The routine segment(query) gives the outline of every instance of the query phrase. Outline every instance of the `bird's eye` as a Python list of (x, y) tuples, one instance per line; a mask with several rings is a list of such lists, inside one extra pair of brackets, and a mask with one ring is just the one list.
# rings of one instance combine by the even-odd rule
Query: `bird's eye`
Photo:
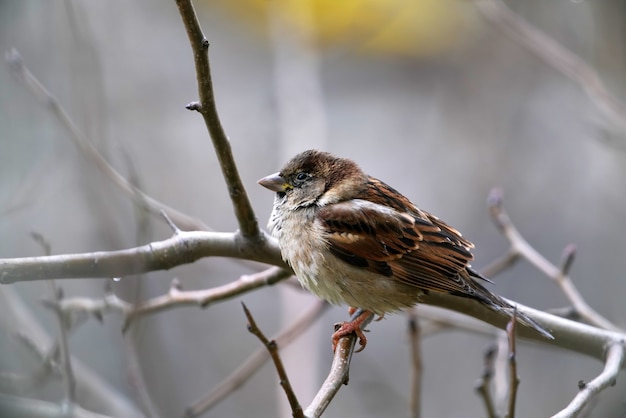
[(307, 179), (308, 178), (308, 174), (304, 173), (305, 172), (301, 172), (296, 175), (296, 180), (301, 182)]

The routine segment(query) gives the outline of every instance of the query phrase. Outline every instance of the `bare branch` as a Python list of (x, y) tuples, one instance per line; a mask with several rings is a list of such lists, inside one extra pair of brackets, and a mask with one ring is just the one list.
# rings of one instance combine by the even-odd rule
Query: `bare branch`
[(613, 95), (607, 89), (598, 74), (582, 59), (515, 13), (501, 0), (476, 0), (475, 3), (484, 18), (545, 62), (579, 85), (588, 96), (592, 102), (622, 133), (626, 132), (626, 107)]
[(154, 215), (159, 215), (162, 210), (186, 230), (201, 230), (210, 231), (209, 227), (199, 220), (170, 207), (147, 195), (137, 188), (109, 164), (83, 132), (78, 127), (58, 101), (27, 68), (17, 50), (13, 49), (6, 54), (6, 58), (13, 73), (28, 89), (57, 119), (66, 130), (70, 139), (83, 155), (97, 167), (111, 182), (132, 199), (134, 203), (149, 210)]
[(59, 346), (61, 373), (63, 378), (64, 388), (64, 403), (67, 408), (72, 408), (76, 403), (76, 382), (72, 368), (71, 355), (69, 348), (67, 332), (68, 324), (68, 317), (62, 310), (58, 308), (58, 304), (63, 298), (63, 293), (52, 280), (49, 281), (51, 290), (56, 303), (45, 305), (51, 308), (57, 316), (59, 332)]
[(480, 378), (477, 382), (475, 389), (479, 394), (485, 406), (488, 418), (494, 418), (496, 417), (494, 405), (491, 393), (490, 387), (494, 372), (494, 363), (497, 350), (497, 344), (492, 344), (485, 350), (483, 371)]
[(188, 109), (192, 108), (202, 114), (213, 143), (234, 209), (243, 238), (262, 238), (258, 223), (237, 169), (228, 138), (224, 131), (219, 118), (215, 103), (208, 53), (209, 43), (202, 31), (194, 9), (191, 0), (176, 0), (177, 5), (190, 42), (193, 54), (198, 85), (199, 103), (187, 106)]
[(243, 239), (236, 233), (193, 231), (183, 231), (167, 239), (138, 247), (116, 251), (20, 258), (0, 259), (0, 284), (56, 278), (104, 278), (119, 277), (159, 270), (166, 270), (184, 264), (190, 263), (204, 257), (213, 256), (229, 257), (263, 262), (284, 267), (276, 241), (264, 235), (263, 240), (253, 241)]
[(74, 405), (70, 408), (49, 402), (36, 399), (19, 397), (0, 393), (0, 415), (4, 417), (27, 417), (50, 418), (111, 418), (113, 417), (92, 412), (84, 409), (78, 405)]
[(136, 305), (122, 300), (113, 293), (109, 293), (102, 299), (85, 298), (85, 297), (66, 298), (55, 303), (61, 311), (66, 313), (77, 312), (86, 312), (98, 317), (110, 312), (120, 312), (125, 318), (123, 330), (127, 330), (132, 323), (140, 317), (162, 311), (185, 306), (197, 306), (204, 308), (215, 302), (227, 300), (264, 286), (270, 286), (287, 278), (293, 273), (289, 270), (276, 267), (272, 267), (263, 271), (249, 275), (243, 275), (238, 279), (224, 285), (202, 290), (182, 291), (178, 280), (173, 278), (169, 293), (146, 300)]
[[(73, 357), (71, 361), (74, 374), (76, 378), (79, 397), (91, 399), (92, 403), (99, 404), (99, 409), (116, 417), (143, 417), (142, 413), (124, 396), (115, 388), (111, 386), (78, 359)], [(14, 286), (0, 286), (0, 305), (5, 315), (9, 315), (13, 319), (7, 322), (14, 329), (27, 336), (34, 347), (53, 347), (44, 353), (55, 353), (56, 349), (50, 338), (36, 320), (29, 308), (17, 293)], [(22, 414), (12, 414), (13, 398), (8, 401), (0, 395), (0, 411), (4, 412), (6, 407), (7, 416), (49, 416), (26, 413)], [(52, 406), (56, 411), (61, 407), (57, 404)], [(31, 404), (31, 400), (27, 399), (25, 406)], [(54, 357), (54, 354), (48, 354), (47, 357)], [(1, 412), (0, 416), (6, 416)], [(21, 398), (17, 398), (18, 403)]]
[(579, 392), (566, 408), (557, 413), (553, 418), (570, 418), (575, 417), (582, 412), (586, 404), (597, 394), (608, 387), (615, 385), (617, 376), (621, 368), (624, 367), (624, 360), (625, 356), (624, 349), (624, 340), (610, 345), (607, 350), (605, 364), (604, 368), (601, 374), (588, 383), (579, 384)]
[(263, 344), (269, 353), (271, 358), (274, 363), (276, 370), (280, 380), (280, 384), (285, 392), (291, 408), (292, 412), (294, 418), (302, 418), (303, 416), (302, 408), (292, 388), (278, 351), (278, 346), (275, 340), (268, 340), (255, 322), (253, 317), (247, 307), (242, 303), (243, 308), (248, 321), (248, 331), (257, 337)]
[[(626, 334), (606, 330), (552, 315), (545, 312), (533, 309), (514, 301), (507, 301), (511, 304), (516, 306), (518, 311), (530, 317), (545, 328), (550, 330), (555, 338), (550, 341), (534, 330), (527, 327), (519, 327), (517, 331), (519, 337), (532, 340), (573, 351), (599, 359), (604, 359), (606, 346), (626, 339)], [(441, 307), (468, 315), (486, 322), (498, 328), (503, 329), (509, 320), (506, 316), (494, 314), (490, 309), (475, 301), (434, 292), (423, 296), (422, 303)]]
[(514, 225), (505, 211), (502, 205), (502, 191), (498, 189), (491, 190), (488, 200), (489, 207), (492, 218), (496, 225), (509, 242), (511, 246), (510, 252), (516, 253), (527, 260), (538, 269), (557, 284), (582, 318), (589, 323), (601, 328), (617, 332), (625, 332), (609, 321), (589, 306), (573, 284), (569, 276), (562, 272), (569, 270), (573, 259), (573, 255), (567, 257), (572, 259), (564, 263), (563, 267), (559, 268), (553, 264), (531, 246), (523, 237)]
[[(357, 337), (355, 333), (351, 333), (339, 339), (334, 355), (333, 360), (329, 374), (311, 403), (304, 411), (305, 417), (312, 418), (321, 416), (341, 387), (348, 384), (349, 378), (349, 369), (356, 342)], [(362, 329), (375, 317), (371, 314), (361, 325)], [(356, 318), (360, 313), (358, 310), (351, 319)]]
[(520, 381), (517, 372), (516, 345), (517, 310), (515, 308), (511, 319), (507, 325), (506, 330), (509, 348), (508, 349), (509, 380), (509, 385), (508, 389), (509, 393), (508, 399), (507, 418), (515, 418), (515, 413), (516, 399), (518, 387)]
[[(269, 358), (269, 352), (264, 348), (259, 348), (218, 386), (187, 409), (185, 415), (186, 418), (193, 418), (199, 416), (212, 407), (246, 382)], [(285, 347), (309, 328), (329, 305), (323, 301), (319, 300), (291, 325), (274, 338), (278, 345)]]
[(514, 251), (509, 251), (508, 253), (500, 258), (495, 260), (489, 264), (485, 267), (481, 269), (481, 274), (487, 277), (493, 277), (505, 270), (512, 267), (520, 258), (520, 254)]

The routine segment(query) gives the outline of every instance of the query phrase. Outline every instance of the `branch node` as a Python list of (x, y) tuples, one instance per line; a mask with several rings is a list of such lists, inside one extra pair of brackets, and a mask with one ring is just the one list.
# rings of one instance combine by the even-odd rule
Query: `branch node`
[(191, 102), (185, 106), (186, 109), (192, 111), (202, 112), (202, 107), (199, 101), (194, 101), (192, 102)]
[(176, 293), (182, 290), (183, 288), (179, 278), (176, 277), (172, 279), (170, 286), (170, 294)]

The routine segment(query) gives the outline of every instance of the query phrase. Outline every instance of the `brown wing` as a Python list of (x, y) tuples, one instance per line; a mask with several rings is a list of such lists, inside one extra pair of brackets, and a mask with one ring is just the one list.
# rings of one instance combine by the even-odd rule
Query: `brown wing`
[(418, 209), (407, 199), (389, 186), (371, 177), (368, 187), (353, 200), (325, 206), (319, 212), (320, 219), (327, 230), (330, 249), (335, 255), (350, 264), (397, 279), (407, 284), (426, 290), (451, 293), (482, 299), (481, 295), (475, 295), (476, 285), (469, 276), (468, 263), (473, 257), (470, 250), (474, 246), (462, 237), (460, 233), (435, 217)]

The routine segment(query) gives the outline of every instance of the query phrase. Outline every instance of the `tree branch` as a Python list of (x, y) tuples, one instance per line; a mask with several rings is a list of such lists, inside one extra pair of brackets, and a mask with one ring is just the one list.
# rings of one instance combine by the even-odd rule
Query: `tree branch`
[(579, 385), (579, 392), (566, 408), (557, 413), (553, 418), (567, 418), (576, 417), (593, 397), (607, 387), (615, 385), (618, 373), (624, 365), (624, 341), (612, 343), (607, 349), (605, 366), (601, 374), (590, 382), (585, 384)]
[(280, 384), (283, 388), (289, 402), (292, 412), (294, 418), (303, 418), (302, 408), (294, 392), (285, 369), (278, 350), (279, 346), (275, 340), (268, 340), (267, 338), (257, 325), (252, 315), (243, 302), (242, 305), (248, 321), (248, 331), (254, 335), (263, 343), (271, 357), (280, 380)]
[(567, 274), (573, 261), (574, 251), (573, 246), (568, 246), (565, 252), (563, 265), (559, 268), (550, 262), (527, 242), (511, 221), (502, 204), (503, 199), (501, 190), (493, 188), (488, 198), (489, 209), (494, 223), (509, 242), (511, 246), (509, 254), (517, 254), (524, 258), (557, 284), (571, 303), (576, 311), (585, 321), (598, 327), (617, 332), (625, 332), (613, 324), (588, 305)]
[[(185, 414), (185, 418), (193, 418), (202, 414), (220, 401), (233, 391), (243, 385), (269, 358), (269, 352), (264, 348), (259, 348), (231, 374), (221, 382), (218, 386), (187, 409)], [(274, 339), (279, 346), (286, 346), (299, 336), (311, 326), (330, 305), (320, 299), (314, 304), (300, 317), (277, 335)]]
[[(317, 394), (304, 412), (305, 417), (310, 418), (316, 418), (321, 416), (341, 387), (348, 384), (349, 378), (349, 369), (357, 338), (356, 333), (352, 333), (339, 339), (333, 358), (330, 371)], [(375, 315), (370, 315), (361, 325), (362, 329), (366, 327), (372, 320)], [(357, 310), (352, 319), (356, 318), (361, 312)]]
[(496, 418), (494, 403), (491, 394), (490, 388), (494, 373), (494, 365), (497, 348), (497, 344), (491, 344), (485, 351), (483, 362), (483, 370), (476, 384), (475, 389), (483, 400), (488, 418)]
[(77, 126), (64, 108), (59, 102), (27, 68), (17, 50), (13, 49), (6, 54), (6, 59), (12, 72), (25, 86), (45, 108), (49, 110), (67, 132), (70, 140), (86, 158), (95, 165), (98, 170), (137, 205), (146, 208), (154, 215), (159, 215), (161, 211), (165, 212), (179, 225), (184, 229), (191, 230), (211, 230), (208, 226), (201, 221), (177, 210), (149, 196), (136, 187), (130, 182), (112, 166), (107, 161), (82, 131)]
[(228, 138), (225, 133), (220, 121), (215, 103), (208, 53), (209, 43), (203, 33), (192, 4), (190, 0), (175, 0), (192, 48), (198, 85), (199, 103), (189, 104), (188, 109), (199, 111), (203, 117), (213, 143), (234, 209), (242, 236), (248, 239), (263, 239), (256, 217), (240, 177), (232, 152)]
[(517, 395), (517, 391), (519, 386), (520, 380), (517, 373), (516, 342), (517, 316), (517, 310), (514, 310), (512, 317), (506, 327), (507, 338), (508, 342), (508, 357), (509, 375), (508, 400), (507, 413), (506, 418), (515, 418), (515, 411)]
[(104, 278), (121, 277), (158, 270), (167, 270), (180, 265), (191, 263), (203, 257), (218, 256), (252, 260), (286, 267), (280, 256), (280, 251), (275, 240), (269, 238), (258, 241), (245, 240), (236, 233), (193, 231), (181, 231), (170, 238), (138, 247), (115, 251), (19, 258), (0, 259), (0, 284), (60, 278)]
[(584, 60), (526, 21), (514, 12), (501, 0), (476, 0), (475, 4), (484, 18), (549, 65), (579, 85), (591, 100), (594, 105), (617, 127), (623, 132), (626, 132), (626, 109), (623, 103), (610, 93), (598, 75)]

